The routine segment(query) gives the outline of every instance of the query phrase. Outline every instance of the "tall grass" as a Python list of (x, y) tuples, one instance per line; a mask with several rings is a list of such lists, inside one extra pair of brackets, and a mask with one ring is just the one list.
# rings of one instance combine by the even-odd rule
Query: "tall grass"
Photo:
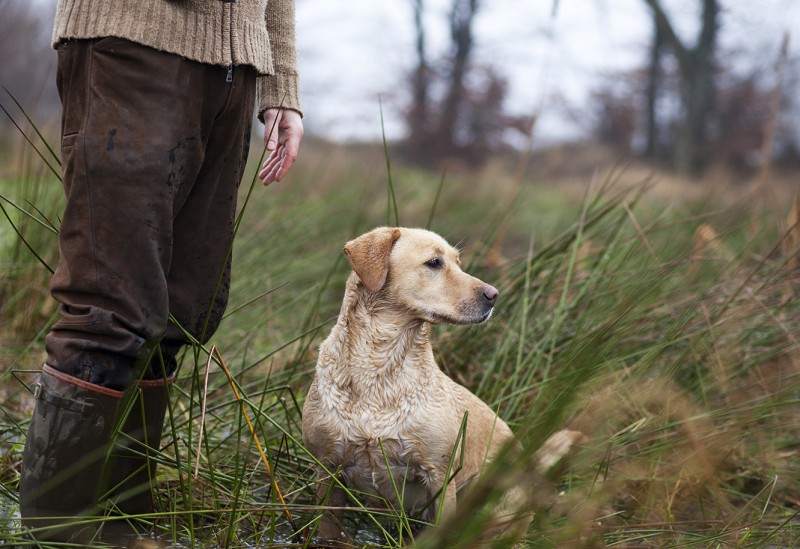
[[(244, 184), (242, 193), (251, 193), (234, 248), (234, 281), (227, 316), (212, 342), (222, 359), (198, 344), (184, 351), (171, 397), (159, 462), (156, 514), (126, 519), (143, 532), (155, 533), (179, 547), (309, 546), (301, 532), (313, 528), (321, 513), (311, 470), (315, 459), (301, 446), (300, 409), (313, 372), (316, 350), (338, 312), (348, 268), (339, 251), (346, 240), (386, 220), (388, 214), (408, 225), (427, 226), (462, 246), (469, 271), (501, 289), (498, 307), (490, 324), (473, 327), (437, 327), (432, 337), (442, 369), (490, 403), (513, 428), (527, 450), (520, 456), (507, 456), (490, 469), (456, 514), (414, 540), (420, 547), (474, 547), (489, 517), (485, 508), (511, 483), (527, 486), (535, 519), (523, 542), (528, 547), (788, 547), (800, 544), (798, 469), (799, 314), (794, 263), (797, 250), (782, 246), (787, 212), (746, 203), (692, 202), (665, 208), (647, 184), (623, 189), (615, 172), (593, 185), (588, 177), (583, 197), (573, 202), (539, 182), (499, 179), (496, 171), (442, 175), (417, 171), (395, 163), (391, 167), (391, 194), (387, 194), (387, 161), (380, 148), (349, 149), (308, 140), (290, 178), (265, 190)], [(42, 359), (43, 338), (53, 310), (43, 289), (55, 258), (59, 184), (53, 176), (31, 167), (0, 182), (6, 216), (0, 235), (3, 263), (0, 272), (4, 404), (0, 405), (0, 476), (3, 480), (0, 542), (24, 544), (14, 508), (21, 446), (27, 425), (25, 392), (11, 374), (29, 382)], [(359, 494), (351, 494), (353, 507), (346, 517), (356, 545), (398, 547), (409, 542), (410, 518), (361, 504)], [(573, 457), (546, 477), (533, 473), (532, 454), (552, 432), (565, 426), (582, 431), (588, 439)], [(482, 540), (485, 545), (508, 546), (510, 540)], [(232, 375), (236, 393), (221, 366), (223, 360)], [(245, 182), (256, 182), (253, 165)]]

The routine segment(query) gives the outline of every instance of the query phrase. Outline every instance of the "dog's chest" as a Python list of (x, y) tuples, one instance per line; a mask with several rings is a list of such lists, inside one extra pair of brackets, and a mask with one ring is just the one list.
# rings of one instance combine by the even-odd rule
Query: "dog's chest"
[(405, 499), (403, 504), (409, 512), (418, 511), (421, 504), (429, 501), (431, 489), (438, 489), (442, 481), (440, 471), (446, 466), (453, 448), (452, 434), (443, 432), (442, 425), (435, 420), (446, 413), (442, 392), (436, 390), (435, 383), (428, 379), (425, 384), (418, 379), (410, 385), (386, 384), (370, 384), (371, 392), (363, 393), (364, 388), (333, 383), (319, 388), (326, 412), (328, 432), (332, 434), (332, 444), (328, 447), (329, 457), (340, 468), (347, 484), (359, 490), (377, 494), (391, 501), (395, 499), (394, 487), (404, 487)]
[(329, 379), (320, 384), (319, 390), (323, 410), (329, 426), (345, 440), (376, 439), (399, 439), (421, 433), (430, 421), (431, 415), (440, 411), (444, 404), (429, 379), (411, 374), (396, 378), (389, 382), (378, 380), (367, 383), (355, 383), (351, 380), (341, 380)]
[(317, 389), (320, 400), (321, 421), (337, 446), (349, 447), (356, 446), (373, 449), (376, 441), (396, 441), (398, 454), (404, 455), (418, 451), (428, 452), (430, 444), (436, 446), (441, 439), (449, 437), (442, 432), (441, 418), (449, 412), (446, 392), (441, 386), (440, 372), (408, 368), (389, 373), (377, 371), (357, 376), (336, 376), (334, 371), (318, 371)]

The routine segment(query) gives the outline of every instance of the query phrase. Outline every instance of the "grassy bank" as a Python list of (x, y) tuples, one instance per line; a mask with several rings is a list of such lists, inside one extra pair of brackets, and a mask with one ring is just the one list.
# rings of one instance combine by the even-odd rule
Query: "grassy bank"
[[(244, 181), (240, 200), (245, 209), (234, 252), (234, 281), (228, 315), (212, 341), (239, 386), (244, 406), (237, 399), (218, 360), (209, 360), (210, 347), (187, 349), (174, 387), (160, 461), (157, 514), (131, 521), (182, 546), (204, 545), (225, 547), (303, 545), (279, 503), (242, 409), (251, 421), (297, 528), (317, 520), (311, 458), (300, 443), (299, 410), (313, 371), (316, 350), (337, 314), (348, 269), (341, 252), (343, 242), (378, 224), (429, 226), (462, 248), (467, 270), (501, 290), (496, 314), (487, 326), (435, 328), (434, 347), (443, 370), (495, 407), (525, 443), (526, 453), (488, 474), (482, 496), (462, 507), (446, 528), (430, 531), (417, 540), (421, 547), (468, 547), (481, 530), (482, 505), (510, 482), (526, 484), (537, 516), (525, 540), (529, 547), (790, 547), (800, 544), (800, 491), (798, 311), (795, 233), (787, 223), (791, 201), (764, 200), (765, 193), (697, 191), (702, 182), (684, 183), (687, 194), (603, 165), (566, 189), (536, 178), (517, 179), (499, 163), (478, 172), (425, 173), (394, 164), (391, 173), (398, 213), (387, 195), (387, 168), (380, 149), (339, 147), (309, 140), (289, 180), (266, 189), (251, 184), (254, 166)], [(5, 217), (0, 220), (0, 326), (1, 334), (0, 475), (2, 479), (0, 541), (11, 544), (20, 539), (14, 507), (20, 454), (30, 402), (17, 377), (30, 384), (42, 360), (43, 336), (55, 310), (45, 291), (49, 266), (56, 261), (55, 235), (61, 198), (58, 180), (32, 160), (4, 173), (0, 193), (17, 204), (2, 203), (19, 236)], [(558, 474), (545, 479), (531, 474), (531, 454), (553, 430), (567, 427), (583, 431), (588, 440)], [(395, 548), (409, 540), (402, 519), (373, 508), (352, 511), (350, 523), (360, 542)]]

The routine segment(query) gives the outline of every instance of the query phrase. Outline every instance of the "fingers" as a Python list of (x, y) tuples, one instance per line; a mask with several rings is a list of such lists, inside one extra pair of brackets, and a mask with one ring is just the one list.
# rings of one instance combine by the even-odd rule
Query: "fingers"
[(259, 173), (259, 177), (265, 186), (277, 181), (281, 181), (286, 174), (287, 174), (297, 158), (297, 153), (291, 154), (286, 144), (280, 144), (277, 149), (273, 151), (269, 157), (264, 163)]
[(276, 181), (281, 180), (279, 174), (283, 173), (285, 176), (285, 172), (282, 168), (283, 162), (283, 153), (284, 147), (280, 146), (278, 149), (273, 151), (264, 163), (258, 175), (265, 187)]
[(264, 163), (259, 173), (259, 177), (265, 186), (282, 179), (288, 172), (298, 157), (299, 147), (304, 132), (301, 116), (296, 111), (276, 109), (269, 109), (264, 113), (265, 129), (264, 137), (267, 150), (272, 152)]

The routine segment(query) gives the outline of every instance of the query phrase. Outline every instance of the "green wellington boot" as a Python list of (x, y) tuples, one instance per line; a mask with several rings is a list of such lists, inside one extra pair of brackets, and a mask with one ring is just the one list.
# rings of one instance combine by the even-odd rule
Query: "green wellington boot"
[(23, 524), (31, 530), (31, 535), (40, 540), (67, 541), (85, 544), (95, 536), (100, 523), (90, 517), (100, 515), (98, 499), (103, 488), (103, 471), (123, 393), (84, 381), (45, 365), (38, 383), (34, 385), (35, 407), (22, 456), (22, 467), (20, 477), (20, 508)]
[(155, 476), (157, 458), (160, 448), (164, 419), (168, 402), (168, 385), (172, 383), (173, 378), (166, 380), (141, 380), (134, 394), (131, 409), (124, 423), (111, 454), (109, 464), (109, 487), (118, 510), (126, 515), (139, 515), (152, 513), (154, 509), (152, 486)]

